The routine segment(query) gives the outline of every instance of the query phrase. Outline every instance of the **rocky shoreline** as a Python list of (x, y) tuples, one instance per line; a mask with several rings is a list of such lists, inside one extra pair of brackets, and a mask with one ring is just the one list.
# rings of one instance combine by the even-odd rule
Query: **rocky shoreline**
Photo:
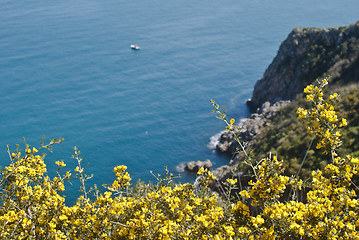
[[(289, 104), (297, 95), (303, 91), (304, 87), (320, 78), (329, 77), (332, 84), (337, 86), (359, 81), (359, 22), (345, 27), (327, 28), (323, 29), (319, 28), (295, 28), (281, 44), (277, 54), (265, 72), (262, 79), (258, 80), (254, 88), (252, 98), (247, 103), (254, 113), (249, 118), (241, 120), (239, 127), (236, 132), (249, 148), (255, 139), (266, 127), (271, 127), (267, 120), (271, 119), (280, 109)], [(233, 174), (245, 184), (243, 173), (236, 169), (238, 162), (244, 157), (237, 153), (238, 143), (234, 140), (233, 133), (223, 132), (216, 147), (218, 153), (227, 154), (230, 158), (229, 164), (218, 168), (212, 171), (218, 180), (217, 186), (212, 187), (217, 191), (220, 183)]]
[[(270, 102), (265, 102), (260, 109), (259, 107), (256, 112), (252, 114), (249, 118), (241, 119), (240, 122), (235, 130), (235, 134), (239, 136), (242, 141), (246, 143), (247, 146), (250, 146), (255, 137), (261, 133), (264, 128), (268, 126), (267, 120), (272, 118), (276, 113), (279, 110), (290, 103), (290, 101), (280, 101), (270, 105)], [(233, 133), (227, 132), (223, 132), (220, 137), (219, 143), (216, 146), (216, 150), (220, 153), (225, 153), (231, 156), (236, 152), (239, 145), (234, 139)]]
[[(272, 104), (265, 102), (261, 108), (258, 108), (256, 112), (252, 114), (249, 118), (241, 119), (239, 124), (237, 126), (235, 133), (240, 137), (243, 142), (245, 142), (247, 147), (251, 147), (251, 143), (255, 138), (256, 136), (260, 134), (263, 129), (268, 126), (267, 120), (275, 116), (276, 112), (282, 108), (290, 103), (290, 101), (279, 101), (279, 102)], [(217, 152), (221, 154), (226, 154), (230, 159), (229, 164), (220, 167), (212, 171), (218, 179), (226, 179), (233, 171), (233, 167), (236, 162), (240, 161), (239, 156), (234, 155), (234, 154), (239, 146), (237, 142), (234, 139), (234, 134), (227, 131), (222, 131), (219, 135), (218, 133), (219, 138), (217, 143), (215, 147)], [(199, 168), (203, 167), (207, 169), (211, 169), (213, 165), (209, 159), (202, 161), (193, 161), (181, 164), (176, 167), (177, 172), (182, 172), (186, 171), (195, 175), (199, 169)]]
[[(303, 91), (304, 87), (319, 78), (328, 77), (333, 85), (345, 85), (351, 82), (359, 82), (359, 22), (346, 27), (327, 28), (323, 29), (317, 28), (295, 28), (281, 44), (277, 54), (265, 72), (262, 79), (258, 80), (254, 87), (252, 98), (247, 103), (253, 112), (249, 118), (240, 120), (239, 126), (236, 132), (249, 148), (253, 141), (265, 128), (269, 126), (268, 120), (274, 117), (279, 110), (290, 103), (297, 95)], [(245, 183), (244, 177), (243, 173), (236, 169), (237, 164), (241, 158), (241, 154), (237, 154), (238, 143), (234, 139), (233, 134), (228, 132), (222, 132), (216, 146), (216, 151), (221, 154), (227, 154), (230, 160), (228, 165), (223, 166), (211, 171), (219, 180), (213, 188), (215, 191), (219, 190), (221, 182), (233, 175)], [(198, 167), (202, 164), (199, 160)]]

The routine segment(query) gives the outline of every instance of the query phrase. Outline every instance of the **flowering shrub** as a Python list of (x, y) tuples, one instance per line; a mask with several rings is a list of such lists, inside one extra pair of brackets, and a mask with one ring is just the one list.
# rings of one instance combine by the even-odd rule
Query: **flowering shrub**
[(316, 147), (318, 149), (324, 149), (324, 153), (330, 153), (334, 156), (336, 156), (335, 149), (341, 145), (341, 141), (340, 139), (341, 135), (338, 129), (339, 128), (347, 125), (347, 121), (343, 118), (339, 121), (338, 117), (334, 109), (334, 104), (338, 97), (337, 93), (330, 95), (329, 99), (324, 100), (322, 90), (328, 83), (326, 79), (323, 79), (319, 86), (308, 85), (304, 90), (304, 93), (306, 93), (306, 101), (313, 103), (313, 108), (309, 110), (305, 110), (300, 107), (297, 111), (299, 119), (304, 118), (309, 118), (313, 123), (308, 127), (308, 131), (315, 134), (320, 139)]
[[(276, 155), (257, 161), (246, 159), (247, 163), (251, 165), (253, 176), (246, 189), (241, 189), (238, 179), (229, 179), (225, 182), (228, 192), (235, 188), (240, 189), (237, 199), (221, 197), (206, 187), (216, 179), (211, 172), (202, 168), (198, 172), (198, 187), (191, 184), (177, 184), (173, 182), (173, 176), (167, 170), (165, 175), (157, 178), (157, 184), (138, 183), (131, 187), (131, 178), (125, 166), (115, 166), (114, 171), (116, 178), (112, 184), (104, 186), (106, 190), (101, 194), (96, 188), (87, 188), (86, 182), (91, 176), (85, 174), (86, 167), (82, 165), (82, 159), (76, 147), (74, 157), (78, 165), (73, 172), (67, 170), (64, 174), (60, 174), (66, 163), (60, 160), (54, 163), (59, 167), (57, 176), (50, 178), (47, 174), (45, 155), (38, 154), (45, 149), (51, 149), (53, 144), (61, 142), (61, 139), (52, 140), (47, 144), (43, 141), (38, 149), (32, 148), (27, 143), (23, 152), (17, 147), (13, 153), (8, 150), (11, 163), (1, 169), (0, 192), (0, 239), (7, 239), (359, 239), (359, 204), (357, 196), (357, 189), (352, 180), (358, 173), (359, 159), (348, 156), (338, 156), (336, 150), (341, 144), (339, 128), (346, 126), (346, 120), (338, 118), (334, 109), (334, 102), (339, 96), (335, 93), (327, 99), (323, 98), (323, 89), (327, 83), (325, 79), (317, 86), (310, 85), (305, 90), (307, 100), (313, 104), (310, 109), (298, 108), (298, 118), (307, 119), (310, 123), (308, 130), (319, 138), (317, 148), (329, 154), (332, 162), (322, 170), (313, 170), (311, 179), (307, 184), (306, 202), (299, 201), (296, 194), (301, 190), (304, 184), (297, 176), (283, 176), (283, 163)], [(61, 194), (64, 190), (64, 182), (73, 178), (78, 179), (81, 184), (81, 194), (73, 206), (67, 206)], [(227, 130), (233, 131), (236, 123), (233, 119), (227, 121), (225, 113), (220, 111), (220, 107), (213, 102), (216, 110), (227, 124)], [(290, 196), (286, 202), (283, 196), (289, 192)]]

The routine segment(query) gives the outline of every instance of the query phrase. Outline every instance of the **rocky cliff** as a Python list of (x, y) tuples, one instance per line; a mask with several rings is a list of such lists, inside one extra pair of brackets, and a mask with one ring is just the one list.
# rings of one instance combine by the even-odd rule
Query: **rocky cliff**
[(282, 100), (292, 100), (298, 93), (302, 92), (304, 87), (318, 78), (325, 77), (330, 77), (331, 81), (336, 82), (358, 81), (359, 71), (359, 22), (347, 27), (328, 28), (324, 29), (314, 28), (295, 28), (281, 45), (276, 56), (265, 72), (263, 76), (255, 85), (252, 98), (248, 103), (255, 109), (261, 106), (267, 101), (273, 103)]
[[(355, 82), (359, 83), (359, 21), (358, 23), (345, 27), (320, 29), (318, 28), (296, 28), (290, 33), (285, 41), (280, 46), (277, 55), (265, 72), (262, 78), (255, 85), (252, 98), (248, 103), (255, 111), (249, 118), (242, 121), (239, 128), (236, 132), (249, 147), (254, 143), (261, 146), (261, 141), (266, 141), (269, 139), (259, 140), (262, 133), (272, 126), (277, 123), (273, 120), (279, 111), (282, 116), (281, 110), (283, 106), (287, 106), (292, 109), (296, 109), (295, 101), (291, 102), (289, 101), (295, 99), (298, 93), (302, 93), (304, 87), (319, 78), (325, 77), (329, 77), (330, 86), (336, 88)], [(237, 170), (237, 163), (241, 161), (241, 156), (239, 153), (235, 159), (227, 166), (221, 167), (213, 171), (219, 180), (213, 188), (216, 191), (220, 189), (221, 181), (230, 174), (241, 175), (238, 179), (243, 179), (243, 174)], [(238, 146), (231, 133), (226, 132), (221, 135), (220, 140), (216, 147), (218, 152), (234, 155)], [(275, 139), (274, 133), (269, 136)]]

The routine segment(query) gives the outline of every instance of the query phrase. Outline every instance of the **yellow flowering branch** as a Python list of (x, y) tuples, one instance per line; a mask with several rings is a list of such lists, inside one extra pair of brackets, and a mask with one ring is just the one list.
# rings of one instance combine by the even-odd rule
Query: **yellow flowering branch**
[(316, 147), (318, 149), (323, 149), (323, 152), (327, 154), (330, 153), (332, 160), (337, 156), (336, 149), (341, 146), (342, 143), (340, 139), (341, 134), (338, 129), (347, 125), (347, 121), (343, 118), (339, 120), (334, 108), (335, 103), (338, 101), (339, 94), (335, 93), (329, 96), (329, 99), (323, 99), (323, 89), (328, 83), (327, 79), (323, 79), (322, 81), (318, 81), (318, 86), (312, 85), (307, 86), (304, 90), (304, 92), (306, 95), (306, 101), (312, 103), (312, 108), (308, 109), (298, 108), (297, 113), (299, 119), (306, 119), (310, 121), (308, 131), (315, 134), (319, 138)]

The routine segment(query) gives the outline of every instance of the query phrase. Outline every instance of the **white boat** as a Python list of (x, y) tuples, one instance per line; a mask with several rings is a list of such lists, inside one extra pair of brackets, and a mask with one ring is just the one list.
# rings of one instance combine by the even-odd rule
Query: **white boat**
[(135, 44), (131, 45), (131, 48), (135, 50), (140, 50), (140, 46), (139, 46)]

